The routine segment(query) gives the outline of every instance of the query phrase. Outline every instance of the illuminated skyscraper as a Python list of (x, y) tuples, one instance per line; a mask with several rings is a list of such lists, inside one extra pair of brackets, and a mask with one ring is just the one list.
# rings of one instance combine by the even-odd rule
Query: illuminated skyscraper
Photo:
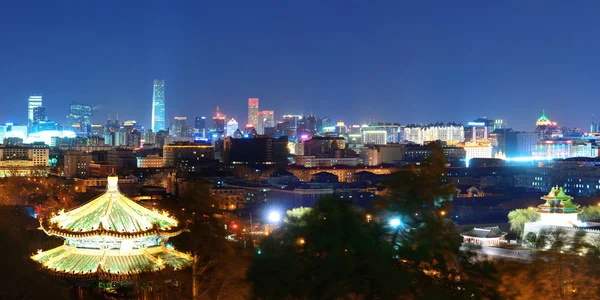
[(154, 82), (153, 93), (152, 116), (152, 128), (153, 132), (157, 132), (161, 130), (165, 130), (166, 128), (165, 119), (166, 121), (165, 106), (164, 84), (164, 80), (155, 79)]
[(46, 120), (46, 107), (44, 106), (38, 106), (40, 107), (35, 107), (33, 110), (33, 123), (35, 123)]
[(93, 115), (93, 111), (92, 106), (88, 105), (81, 104), (74, 102), (72, 102), (69, 107), (69, 116), (67, 117), (69, 125), (73, 131), (83, 133), (91, 133), (91, 116)]
[(272, 110), (264, 110), (259, 112), (258, 113), (258, 127), (255, 127), (257, 131), (258, 134), (265, 134), (265, 128), (275, 128), (274, 111)]
[(220, 140), (220, 138), (226, 133), (225, 130), (226, 123), (225, 120), (226, 119), (225, 115), (221, 113), (219, 108), (217, 105), (216, 113), (213, 119), (214, 128)]
[(28, 124), (29, 124), (33, 123), (34, 117), (34, 108), (43, 106), (42, 105), (42, 95), (40, 94), (30, 94), (28, 101)]
[(259, 126), (258, 111), (259, 103), (259, 99), (257, 98), (249, 98), (248, 101), (248, 123), (246, 124), (252, 124), (254, 128), (258, 128)]
[(177, 116), (175, 117), (171, 127), (171, 135), (174, 135), (178, 137), (184, 137), (188, 136), (187, 133), (188, 129), (187, 124), (187, 117), (179, 117)]
[(195, 117), (195, 121), (194, 126), (195, 131), (199, 133), (201, 137), (205, 137), (206, 135), (206, 117)]
[(226, 135), (227, 137), (232, 136), (233, 136), (236, 130), (238, 130), (238, 122), (234, 119), (232, 118), (231, 120), (227, 122)]

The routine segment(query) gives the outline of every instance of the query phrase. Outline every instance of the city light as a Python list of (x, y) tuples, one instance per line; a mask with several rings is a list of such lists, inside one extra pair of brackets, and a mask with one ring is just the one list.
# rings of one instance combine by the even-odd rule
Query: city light
[(275, 211), (271, 211), (268, 216), (268, 218), (269, 222), (274, 223), (279, 223), (281, 220), (281, 214), (279, 212)]
[(396, 217), (389, 220), (389, 226), (393, 228), (396, 228), (401, 225), (401, 220), (398, 218)]

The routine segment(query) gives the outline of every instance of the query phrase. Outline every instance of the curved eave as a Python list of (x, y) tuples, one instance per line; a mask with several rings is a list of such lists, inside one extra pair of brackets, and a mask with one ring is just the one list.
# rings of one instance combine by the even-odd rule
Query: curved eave
[[(173, 249), (161, 247), (146, 249), (137, 249), (135, 254), (129, 255), (107, 255), (99, 249), (80, 249), (64, 245), (47, 251), (40, 251), (31, 257), (31, 259), (41, 264), (43, 270), (57, 276), (81, 280), (106, 279), (117, 281), (135, 279), (141, 276), (163, 271), (167, 268), (174, 270), (179, 270), (187, 268), (193, 261), (193, 257), (189, 254), (177, 251)], [(131, 269), (123, 270), (121, 263), (126, 262), (123, 258), (129, 258), (133, 256), (137, 257), (137, 262), (145, 260), (145, 268), (139, 269), (140, 265), (131, 264)], [(68, 260), (70, 255), (78, 255), (75, 264), (66, 269), (58, 269), (57, 265), (62, 265), (61, 261)], [(86, 271), (76, 271), (81, 269), (81, 262), (87, 260), (84, 256), (88, 256), (94, 265), (89, 264), (85, 267)], [(105, 264), (115, 266), (122, 271), (117, 271), (103, 268)], [(118, 252), (120, 250), (105, 250)], [(97, 254), (92, 252), (97, 250)], [(161, 257), (165, 258), (163, 261)]]
[(151, 236), (174, 237), (189, 229), (185, 226), (175, 228), (171, 230), (162, 230), (155, 227), (145, 231), (137, 232), (124, 232), (102, 229), (84, 232), (75, 232), (58, 228), (52, 223), (45, 223), (40, 220), (40, 229), (44, 231), (48, 235), (52, 235), (67, 238), (83, 238), (97, 236), (102, 236), (126, 239), (133, 239)]

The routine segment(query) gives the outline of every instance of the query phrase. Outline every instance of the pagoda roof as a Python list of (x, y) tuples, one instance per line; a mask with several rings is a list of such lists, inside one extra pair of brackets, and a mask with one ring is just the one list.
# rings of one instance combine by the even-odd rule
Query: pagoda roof
[(118, 188), (118, 177), (109, 175), (106, 192), (98, 197), (79, 207), (67, 212), (61, 211), (42, 226), (47, 228), (47, 233), (67, 237), (98, 235), (133, 237), (164, 232), (175, 232), (179, 223), (167, 213), (148, 209), (121, 194)]
[(461, 233), (461, 236), (471, 237), (478, 238), (500, 238), (506, 235), (507, 234), (506, 232), (502, 232), (498, 226), (493, 226), (495, 227), (488, 227), (478, 228), (476, 227), (471, 230), (464, 233)]
[(539, 213), (559, 213), (563, 214), (576, 213), (581, 213), (580, 206), (572, 201), (573, 197), (566, 195), (561, 187), (556, 186), (551, 188), (551, 190), (548, 195), (541, 197), (542, 200), (545, 200), (545, 203), (539, 205), (535, 212)]
[(129, 253), (124, 253), (119, 249), (94, 249), (78, 248), (73, 245), (65, 245), (46, 251), (38, 251), (38, 253), (32, 256), (32, 259), (42, 264), (45, 269), (63, 276), (87, 279), (101, 278), (124, 279), (132, 279), (143, 273), (148, 273), (161, 270), (168, 266), (176, 270), (183, 268), (190, 264), (193, 259), (190, 255), (179, 252), (169, 247), (159, 246), (150, 248), (132, 249)]

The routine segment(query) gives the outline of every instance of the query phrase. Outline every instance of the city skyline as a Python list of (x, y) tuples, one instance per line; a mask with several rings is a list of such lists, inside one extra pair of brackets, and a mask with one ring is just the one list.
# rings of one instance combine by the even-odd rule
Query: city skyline
[[(454, 121), (463, 122), (482, 116), (507, 120), (507, 127), (530, 131), (543, 108), (560, 124), (588, 129), (593, 114), (600, 115), (593, 106), (600, 93), (593, 88), (598, 63), (593, 58), (600, 46), (593, 38), (600, 27), (594, 14), (595, 2), (586, 7), (563, 3), (547, 3), (543, 7), (530, 3), (425, 4), (421, 3), (349, 3), (345, 5), (296, 3), (284, 8), (279, 4), (248, 4), (230, 5), (211, 3), (207, 8), (195, 3), (166, 3), (150, 2), (142, 6), (132, 2), (116, 6), (81, 3), (42, 3), (37, 4), (9, 3), (1, 24), (13, 31), (5, 33), (0, 79), (8, 86), (0, 92), (0, 99), (6, 104), (0, 115), (2, 122), (27, 122), (21, 114), (29, 93), (43, 93), (48, 117), (62, 123), (62, 117), (68, 114), (68, 103), (75, 101), (93, 105), (97, 124), (110, 114), (136, 120), (150, 128), (152, 79), (163, 78), (167, 83), (168, 118), (178, 115), (209, 117), (217, 105), (230, 116), (245, 121), (245, 98), (261, 98), (261, 106), (274, 110), (276, 115), (310, 113), (357, 125), (369, 120), (400, 122), (404, 124)], [(156, 14), (164, 15), (164, 23), (153, 23)], [(91, 10), (95, 11), (96, 18), (84, 18)], [(248, 14), (255, 16), (250, 22), (243, 21)]]

